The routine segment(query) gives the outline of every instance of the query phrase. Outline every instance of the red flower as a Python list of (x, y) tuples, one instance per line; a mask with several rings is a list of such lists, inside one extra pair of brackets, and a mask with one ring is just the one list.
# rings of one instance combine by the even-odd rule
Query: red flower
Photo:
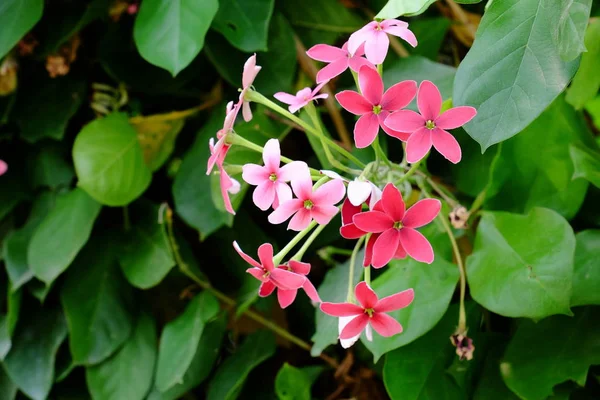
[[(307, 263), (292, 260), (286, 265), (281, 265), (276, 268), (292, 272), (296, 274), (305, 276), (309, 274), (311, 266)], [(292, 304), (297, 295), (298, 289), (294, 289), (286, 290), (278, 287), (277, 296), (281, 308), (285, 308)], [(306, 278), (302, 288), (311, 300), (320, 303), (321, 300), (314, 285)], [(266, 297), (272, 294), (276, 287), (276, 285), (271, 281), (267, 281), (262, 283), (259, 289), (259, 296)]]

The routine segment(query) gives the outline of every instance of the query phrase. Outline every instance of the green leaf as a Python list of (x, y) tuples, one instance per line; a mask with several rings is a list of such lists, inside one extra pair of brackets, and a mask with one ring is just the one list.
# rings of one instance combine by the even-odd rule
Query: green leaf
[(421, 14), (427, 10), (427, 8), (436, 0), (389, 0), (383, 8), (374, 18), (389, 19), (394, 19), (400, 16), (413, 16)]
[(157, 347), (156, 327), (154, 320), (148, 315), (144, 313), (139, 316), (131, 336), (119, 351), (110, 358), (99, 365), (86, 368), (86, 382), (94, 400), (112, 399), (143, 400), (152, 386)]
[(159, 224), (159, 207), (149, 202), (139, 201), (131, 207), (131, 215), (132, 229), (124, 233), (117, 257), (124, 273), (129, 282), (134, 286), (143, 289), (147, 289), (158, 284), (175, 265), (175, 261), (173, 257), (164, 224)]
[(42, 17), (44, 2), (43, 0), (4, 0), (0, 6), (0, 26), (2, 26), (3, 34), (0, 38), (0, 58), (3, 58), (18, 42)]
[(200, 2), (192, 0), (143, 0), (134, 25), (134, 39), (137, 47), (142, 57), (152, 64), (168, 70), (174, 76), (186, 67), (198, 55), (204, 44), (204, 38), (218, 9), (218, 0), (204, 0)]
[(75, 175), (72, 163), (66, 159), (71, 156), (65, 146), (61, 146), (56, 143), (45, 143), (40, 147), (29, 157), (30, 178), (32, 188), (47, 187), (54, 189), (62, 186), (69, 187), (72, 180)]
[(508, 388), (502, 379), (500, 372), (500, 365), (501, 359), (506, 347), (506, 343), (499, 342), (495, 344), (488, 353), (486, 357), (485, 363), (481, 372), (481, 376), (473, 396), (473, 400), (518, 400), (519, 398), (512, 392)]
[(104, 118), (95, 120), (84, 127), (78, 135), (73, 146), (73, 159), (78, 179), (78, 185), (100, 203), (111, 206), (122, 206), (130, 203), (142, 194), (150, 184), (152, 177), (151, 171), (144, 162), (143, 153), (135, 130), (129, 123), (125, 114), (119, 113), (113, 113)]
[[(411, 21), (410, 28), (418, 39), (419, 45), (415, 48), (405, 46), (411, 54), (426, 57), (435, 62), (438, 58), (438, 54), (442, 45), (447, 32), (452, 22), (448, 18), (442, 17), (436, 17), (434, 18), (427, 18)], [(451, 96), (451, 86), (447, 96)], [(401, 66), (401, 61), (397, 63)], [(386, 75), (388, 72), (386, 69)], [(452, 83), (454, 78), (452, 77)]]
[(306, 374), (303, 370), (294, 367), (287, 363), (284, 364), (279, 371), (275, 379), (275, 388), (277, 396), (279, 400), (311, 400), (311, 394), (310, 392), (311, 382)]
[(567, 90), (566, 100), (577, 109), (581, 109), (584, 105), (595, 97), (600, 87), (600, 74), (597, 74), (597, 66), (600, 62), (600, 21), (596, 20), (591, 22), (585, 34), (585, 44), (587, 51), (582, 55), (579, 69), (575, 75), (572, 84)]
[(600, 187), (600, 152), (592, 150), (588, 148), (583, 149), (581, 147), (570, 145), (570, 154), (574, 167), (573, 179), (584, 178), (597, 187)]
[(87, 245), (75, 261), (66, 278), (60, 294), (69, 329), (69, 344), (74, 364), (90, 366), (106, 360), (110, 356), (129, 338), (134, 324), (132, 290), (123, 277), (116, 262), (115, 258), (110, 249), (107, 237), (99, 236)]
[(555, 314), (571, 315), (570, 306), (575, 245), (575, 237), (572, 229), (565, 219), (551, 209), (535, 208), (526, 216), (502, 212), (485, 212), (478, 226), (473, 253), (467, 259), (467, 275), (472, 297), (480, 304), (491, 311), (504, 316), (539, 319)]
[(587, 42), (584, 46), (584, 35), (587, 27), (593, 0), (568, 0), (562, 10), (559, 21), (558, 27), (556, 33), (560, 55), (563, 61), (571, 61), (578, 57), (581, 53), (586, 51)]
[(8, 284), (6, 299), (7, 297), (7, 310), (6, 315), (0, 315), (0, 360), (4, 359), (11, 348), (12, 344), (12, 338), (14, 334), (21, 311), (21, 307), (22, 291), (11, 291), (10, 286)]
[(233, 400), (237, 398), (250, 371), (267, 359), (274, 355), (276, 349), (275, 338), (272, 332), (263, 330), (254, 333), (246, 338), (244, 342), (236, 351), (236, 352), (223, 362), (219, 367), (209, 386), (207, 400)]
[(548, 0), (523, 0), (516, 2), (509, 0), (494, 0), (482, 18), (473, 46), (457, 70), (454, 87), (453, 101), (455, 106), (468, 105), (477, 108), (477, 116), (465, 126), (466, 131), (480, 144), (483, 152), (493, 144), (503, 141), (515, 135), (532, 122), (564, 89), (577, 70), (578, 62), (562, 62), (557, 46), (553, 43), (553, 35), (562, 12), (568, 8), (569, 2), (560, 2), (560, 6)]
[(5, 371), (5, 369), (0, 362), (0, 398), (4, 400), (11, 400), (15, 399), (18, 389), (16, 385), (10, 378)]
[(43, 400), (47, 398), (54, 380), (54, 364), (57, 350), (67, 335), (67, 328), (61, 310), (47, 308), (30, 315), (28, 319), (19, 325), (13, 345), (4, 362), (4, 367), (11, 380), (17, 385), (20, 390), (33, 400)]
[(522, 320), (504, 355), (504, 359), (500, 367), (503, 378), (508, 387), (522, 398), (530, 400), (543, 400), (552, 394), (555, 385), (568, 380), (573, 380), (581, 386), (585, 385), (589, 366), (600, 364), (600, 347), (597, 339), (600, 332), (600, 308), (596, 307), (578, 308), (574, 317), (556, 316), (545, 319), (537, 323), (530, 321)]
[(155, 382), (159, 391), (164, 392), (181, 382), (193, 359), (195, 354), (206, 323), (215, 317), (219, 310), (219, 305), (215, 297), (208, 292), (204, 291), (195, 297), (187, 306), (185, 312), (176, 319), (166, 325), (161, 336)]
[(225, 36), (230, 43), (235, 47), (245, 52), (263, 51), (267, 51), (267, 39), (270, 20), (273, 13), (274, 4), (274, 0), (221, 0), (219, 4), (219, 9), (213, 21), (212, 27)]
[(574, 264), (573, 287), (571, 302), (571, 306), (586, 305), (591, 304), (600, 305), (600, 291), (597, 290), (600, 285), (600, 260), (597, 255), (600, 254), (600, 230), (586, 230), (576, 234), (576, 246)]
[(80, 189), (75, 189), (68, 193), (57, 197), (56, 204), (35, 230), (28, 246), (27, 260), (31, 269), (36, 277), (48, 285), (54, 281), (60, 274), (66, 270), (90, 236), (93, 225), (101, 209), (101, 205)]

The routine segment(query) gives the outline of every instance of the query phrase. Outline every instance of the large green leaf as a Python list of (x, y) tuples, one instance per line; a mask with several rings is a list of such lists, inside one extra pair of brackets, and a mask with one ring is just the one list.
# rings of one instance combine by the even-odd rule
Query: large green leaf
[(75, 175), (72, 164), (70, 160), (70, 145), (67, 146), (56, 143), (43, 142), (43, 145), (39, 147), (32, 153), (28, 159), (28, 168), (31, 172), (29, 177), (32, 188), (47, 187), (54, 189), (61, 187), (69, 187)]
[(504, 359), (500, 367), (503, 378), (510, 389), (524, 399), (531, 400), (542, 400), (548, 398), (552, 393), (555, 385), (568, 380), (573, 380), (581, 386), (585, 385), (589, 366), (600, 364), (600, 344), (598, 340), (600, 333), (600, 308), (596, 307), (578, 308), (574, 317), (560, 316), (555, 316), (536, 323), (524, 319), (520, 324), (504, 355)]
[(500, 371), (501, 358), (506, 348), (506, 340), (496, 340), (487, 354), (484, 366), (481, 372), (481, 376), (478, 383), (473, 396), (473, 400), (517, 400), (520, 398), (511, 392), (503, 381)]
[(467, 275), (472, 297), (479, 303), (491, 311), (507, 317), (525, 317), (539, 319), (555, 314), (564, 314), (571, 315), (570, 302), (572, 288), (573, 260), (575, 248), (575, 237), (572, 229), (566, 220), (552, 210), (535, 207), (527, 216), (501, 212), (485, 212), (479, 224), (473, 252), (467, 259)]
[(0, 362), (0, 398), (4, 400), (11, 400), (15, 399), (18, 389), (16, 385), (10, 378), (5, 371), (5, 369)]
[(279, 400), (311, 400), (311, 395), (310, 391), (311, 383), (310, 379), (306, 373), (302, 370), (285, 363), (278, 372), (275, 381), (275, 388), (277, 396)]
[(189, 303), (184, 312), (178, 318), (166, 325), (161, 336), (155, 382), (159, 391), (164, 392), (181, 382), (186, 372), (190, 366), (197, 351), (198, 345), (206, 323), (215, 317), (219, 310), (219, 305), (215, 297), (208, 292), (205, 291), (198, 295)]
[(272, 332), (268, 331), (258, 331), (247, 337), (242, 345), (226, 360), (219, 367), (209, 386), (207, 400), (233, 400), (237, 398), (250, 371), (274, 354), (276, 349), (275, 338)]
[[(443, 17), (435, 17), (433, 18), (427, 18), (411, 21), (410, 28), (418, 39), (419, 44), (415, 49), (409, 46), (405, 46), (411, 54), (426, 57), (433, 61), (437, 61), (439, 52), (451, 23), (450, 19)], [(452, 92), (452, 88), (451, 86), (447, 96), (450, 97)], [(384, 77), (388, 73), (387, 68)], [(451, 80), (453, 84), (454, 76)], [(401, 61), (397, 63), (401, 65)]]
[[(7, 303), (6, 308), (7, 310), (6, 315), (0, 315), (0, 360), (3, 360), (11, 348), (12, 344), (12, 338), (14, 335), (18, 320), (21, 313), (21, 309), (22, 291), (11, 291), (10, 285), (7, 285), (6, 290), (7, 291), (6, 295)], [(0, 301), (4, 302), (4, 298)]]
[(598, 256), (600, 253), (600, 230), (587, 230), (578, 233), (576, 236), (576, 246), (574, 264), (573, 287), (571, 302), (571, 306), (586, 305), (591, 304), (600, 305), (600, 292), (598, 289), (600, 286), (600, 259)]
[(585, 44), (587, 48), (587, 52), (582, 55), (580, 67), (573, 79), (571, 86), (567, 90), (566, 100), (577, 109), (581, 109), (585, 104), (596, 96), (600, 87), (600, 74), (597, 73), (597, 67), (600, 62), (600, 21), (596, 20), (591, 22), (585, 34)]
[(218, 0), (204, 0), (200, 2), (193, 0), (143, 0), (134, 25), (134, 39), (137, 47), (142, 57), (152, 64), (168, 70), (174, 76), (186, 67), (198, 55), (204, 44), (204, 38), (218, 9)]
[(3, 0), (0, 4), (0, 26), (2, 26), (3, 35), (0, 38), (0, 58), (3, 58), (11, 49), (42, 17), (44, 2), (43, 0)]
[(570, 61), (578, 57), (582, 52), (586, 51), (587, 42), (584, 45), (584, 37), (589, 18), (593, 0), (567, 0), (562, 8), (558, 26), (556, 33), (560, 55), (564, 61)]
[(121, 113), (113, 113), (104, 118), (95, 120), (84, 127), (78, 135), (73, 146), (73, 159), (78, 179), (78, 185), (100, 203), (111, 206), (123, 206), (134, 200), (142, 194), (150, 184), (152, 177), (151, 172), (144, 161), (142, 150), (135, 130), (129, 123), (126, 115)]
[(421, 14), (427, 10), (427, 8), (436, 0), (389, 0), (387, 3), (375, 17), (375, 18), (388, 19), (394, 19), (400, 16), (413, 16)]
[(90, 236), (94, 222), (100, 211), (102, 206), (80, 189), (75, 189), (68, 193), (57, 197), (56, 204), (35, 230), (28, 246), (27, 260), (31, 269), (36, 277), (49, 285), (69, 266)]
[(120, 350), (110, 358), (100, 364), (86, 369), (86, 377), (87, 385), (94, 400), (126, 399), (131, 400), (141, 400), (145, 398), (152, 385), (155, 364), (156, 360), (157, 344), (156, 328), (154, 320), (148, 315), (144, 313), (139, 316), (135, 327), (130, 337)]
[(54, 381), (54, 365), (57, 350), (67, 335), (67, 328), (61, 310), (47, 308), (30, 314), (28, 319), (20, 324), (13, 345), (4, 362), (4, 366), (9, 376), (22, 392), (32, 399), (37, 400), (43, 400), (47, 398)]
[(262, 51), (267, 51), (267, 39), (270, 20), (273, 13), (274, 4), (274, 0), (221, 0), (219, 3), (219, 9), (213, 21), (212, 27), (224, 35), (233, 46), (245, 52)]
[(69, 329), (69, 345), (74, 364), (90, 366), (105, 360), (111, 355), (129, 338), (134, 324), (132, 290), (123, 277), (112, 252), (109, 248), (108, 238), (100, 236), (88, 244), (77, 258), (68, 273), (60, 294)]
[(565, 62), (561, 59), (558, 47), (554, 42), (553, 35), (563, 11), (567, 10), (570, 2), (555, 2), (548, 0), (494, 0), (486, 11), (478, 29), (473, 46), (459, 67), (455, 79), (453, 100), (455, 105), (469, 105), (477, 108), (478, 114), (464, 129), (478, 142), (483, 150), (515, 135), (532, 122), (564, 89), (577, 70), (578, 61)]
[(574, 167), (573, 179), (584, 178), (595, 186), (600, 188), (600, 151), (594, 151), (589, 148), (583, 148), (579, 146), (570, 145), (570, 154)]

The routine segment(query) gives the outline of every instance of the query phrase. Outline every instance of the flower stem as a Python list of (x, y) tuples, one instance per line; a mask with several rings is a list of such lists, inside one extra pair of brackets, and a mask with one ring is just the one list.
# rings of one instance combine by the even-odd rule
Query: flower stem
[(371, 283), (371, 269), (370, 265), (364, 268), (364, 280), (370, 287)]
[(325, 228), (328, 225), (319, 225), (306, 240), (302, 246), (298, 251), (291, 259), (291, 260), (300, 261), (304, 255), (304, 254), (308, 249), (313, 242)]
[(380, 145), (379, 137), (378, 135), (373, 143), (373, 146), (376, 154), (379, 153), (379, 159), (383, 160), (386, 165), (391, 169), (393, 166), (392, 162), (390, 161)]
[(405, 181), (407, 179), (413, 174), (417, 171), (422, 161), (422, 160), (417, 161), (417, 162), (412, 164), (410, 168), (396, 183), (396, 185), (401, 183)]
[(353, 282), (356, 260), (358, 252), (360, 249), (365, 238), (364, 236), (359, 238), (352, 252), (350, 259), (349, 272), (348, 281), (347, 302), (351, 303), (354, 302), (354, 295), (353, 291), (354, 287), (354, 282)]
[(295, 237), (281, 250), (274, 256), (273, 261), (274, 265), (279, 265), (283, 259), (292, 249), (294, 247), (301, 241), (303, 237), (307, 235), (317, 224), (317, 221), (312, 221), (307, 228), (297, 233)]

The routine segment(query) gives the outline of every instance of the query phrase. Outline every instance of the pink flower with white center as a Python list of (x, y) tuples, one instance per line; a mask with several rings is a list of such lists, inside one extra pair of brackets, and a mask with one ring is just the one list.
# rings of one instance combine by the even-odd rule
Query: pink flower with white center
[[(289, 271), (299, 275), (305, 276), (309, 274), (311, 266), (307, 263), (292, 260), (286, 265), (281, 265), (276, 268)], [(280, 307), (284, 309), (293, 303), (297, 295), (298, 289), (291, 289), (289, 290), (278, 288), (277, 296)], [(314, 285), (306, 278), (302, 288), (311, 300), (320, 304), (321, 300)], [(267, 297), (274, 291), (277, 286), (271, 281), (267, 281), (262, 283), (259, 289), (259, 296), (263, 297)]]
[(373, 246), (372, 265), (377, 268), (384, 266), (397, 254), (400, 245), (406, 253), (416, 260), (430, 264), (434, 259), (434, 254), (431, 245), (425, 237), (415, 229), (430, 223), (438, 214), (441, 208), (441, 202), (436, 199), (424, 199), (417, 202), (412, 207), (405, 211), (405, 205), (401, 193), (393, 184), (389, 183), (384, 187), (381, 203), (381, 210), (375, 210), (356, 214), (353, 218), (353, 222), (359, 229), (376, 234), (380, 234)]
[(274, 211), (268, 217), (269, 222), (273, 224), (279, 224), (285, 221), (293, 215), (288, 225), (288, 229), (297, 231), (301, 231), (307, 227), (313, 219), (320, 225), (328, 224), (338, 211), (338, 208), (334, 205), (342, 200), (345, 194), (345, 187), (343, 181), (337, 179), (327, 182), (313, 191), (312, 182), (309, 176), (299, 180), (294, 180), (290, 183), (297, 198), (284, 202)]
[(8, 169), (8, 165), (2, 160), (0, 160), (0, 176), (6, 173)]
[(294, 113), (312, 101), (318, 99), (324, 99), (328, 97), (328, 94), (317, 94), (323, 87), (327, 82), (323, 82), (318, 85), (311, 92), (311, 89), (307, 87), (299, 91), (294, 95), (283, 92), (274, 93), (274, 97), (278, 100), (284, 103), (289, 105), (288, 110), (292, 113)]
[(221, 168), (228, 150), (231, 146), (226, 143), (227, 134), (232, 131), (235, 120), (239, 112), (240, 106), (230, 101), (226, 107), (226, 115), (222, 129), (217, 132), (217, 141), (215, 145), (214, 139), (210, 138), (209, 145), (211, 155), (208, 160), (207, 167), (207, 176), (211, 173), (215, 164), (218, 164)]
[(246, 271), (262, 282), (261, 291), (264, 284), (268, 283), (280, 289), (287, 290), (296, 290), (300, 288), (305, 284), (306, 278), (305, 276), (292, 272), (286, 269), (276, 268), (273, 261), (273, 248), (271, 244), (267, 243), (261, 245), (258, 249), (258, 255), (260, 263), (243, 252), (235, 240), (233, 243), (234, 248), (238, 253), (252, 268), (247, 269)]
[(451, 162), (455, 164), (461, 160), (461, 149), (455, 138), (445, 130), (457, 128), (465, 124), (475, 117), (477, 112), (475, 108), (467, 106), (454, 107), (440, 114), (442, 103), (442, 97), (439, 90), (432, 82), (425, 80), (420, 85), (417, 98), (418, 107), (420, 114), (410, 110), (403, 110), (395, 112), (386, 119), (385, 125), (391, 129), (411, 132), (406, 148), (407, 162), (414, 163), (422, 159), (429, 151), (433, 145), (438, 152)]
[[(359, 303), (359, 305), (351, 303), (336, 303), (322, 302), (320, 308), (324, 313), (335, 317), (353, 317), (350, 321), (346, 323), (339, 335), (340, 340), (352, 340), (369, 326), (382, 336), (389, 337), (401, 333), (403, 329), (401, 324), (386, 313), (404, 308), (410, 305), (414, 298), (414, 290), (410, 289), (379, 299), (376, 293), (371, 289), (367, 283), (363, 281), (357, 284), (355, 288), (355, 296)], [(370, 335), (367, 335), (368, 340)]]
[(413, 47), (417, 47), (417, 40), (414, 34), (408, 28), (408, 23), (394, 19), (379, 21), (373, 21), (351, 35), (348, 42), (348, 49), (350, 53), (354, 54), (361, 45), (365, 45), (366, 58), (373, 64), (382, 64), (387, 54), (389, 46), (389, 40), (387, 34), (399, 37), (406, 41)]
[(374, 69), (376, 67), (364, 57), (364, 45), (359, 46), (355, 53), (351, 54), (348, 50), (348, 43), (345, 43), (341, 49), (334, 46), (323, 44), (318, 44), (312, 47), (306, 52), (309, 57), (315, 60), (328, 63), (328, 65), (321, 69), (317, 74), (316, 79), (318, 83), (329, 81), (342, 73), (348, 68), (357, 73), (364, 64)]
[(364, 148), (372, 144), (378, 134), (380, 126), (388, 135), (404, 140), (410, 135), (389, 128), (384, 123), (389, 114), (407, 106), (413, 99), (417, 91), (417, 85), (415, 81), (403, 81), (392, 86), (384, 94), (384, 87), (382, 79), (378, 72), (371, 68), (363, 66), (358, 73), (359, 86), (362, 94), (349, 90), (338, 93), (335, 97), (342, 107), (351, 113), (360, 116), (354, 127), (354, 138), (357, 148)]
[(254, 54), (246, 61), (243, 68), (242, 83), (243, 88), (240, 94), (238, 104), (242, 103), (242, 114), (245, 121), (248, 122), (252, 119), (252, 114), (249, 102), (244, 99), (244, 97), (247, 91), (252, 85), (258, 73), (262, 67), (256, 65), (256, 54)]
[(308, 167), (305, 162), (295, 161), (280, 167), (280, 145), (278, 139), (271, 139), (264, 145), (263, 156), (264, 166), (253, 164), (247, 164), (243, 166), (243, 172), (242, 177), (247, 183), (257, 186), (253, 193), (253, 200), (255, 205), (259, 208), (264, 211), (273, 205), (273, 208), (277, 208), (282, 203), (292, 199), (292, 192), (289, 186), (285, 182), (303, 178), (310, 175)]

